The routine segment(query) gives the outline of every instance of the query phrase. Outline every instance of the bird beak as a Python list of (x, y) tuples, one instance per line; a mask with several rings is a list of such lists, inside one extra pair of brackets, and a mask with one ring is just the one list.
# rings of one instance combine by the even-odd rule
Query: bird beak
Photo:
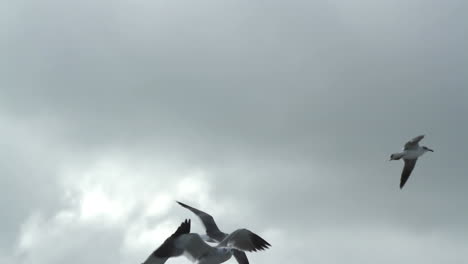
[(434, 150), (428, 148), (428, 151), (434, 152)]

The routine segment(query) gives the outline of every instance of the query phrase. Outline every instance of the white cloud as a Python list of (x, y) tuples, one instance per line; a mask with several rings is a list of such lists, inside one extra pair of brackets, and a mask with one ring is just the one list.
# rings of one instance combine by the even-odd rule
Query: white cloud
[[(196, 169), (192, 171), (184, 169), (179, 170), (172, 165), (162, 166), (155, 166), (137, 159), (108, 153), (104, 158), (99, 158), (88, 163), (65, 161), (66, 166), (61, 169), (63, 207), (58, 209), (49, 217), (39, 211), (33, 214), (23, 223), (16, 247), (17, 257), (26, 263), (33, 258), (46, 263), (55, 263), (68, 254), (74, 254), (75, 247), (91, 242), (97, 229), (104, 227), (122, 236), (122, 240), (117, 243), (123, 259), (130, 259), (149, 253), (162, 241), (174, 231), (184, 218), (176, 219), (168, 215), (173, 208), (177, 208), (176, 199), (188, 200), (201, 203), (206, 203), (211, 200), (207, 174), (204, 170)], [(160, 175), (161, 173), (173, 175), (174, 177), (155, 185), (152, 181), (152, 175)], [(59, 246), (53, 246), (58, 242), (63, 244)], [(81, 233), (76, 237), (76, 232)]]

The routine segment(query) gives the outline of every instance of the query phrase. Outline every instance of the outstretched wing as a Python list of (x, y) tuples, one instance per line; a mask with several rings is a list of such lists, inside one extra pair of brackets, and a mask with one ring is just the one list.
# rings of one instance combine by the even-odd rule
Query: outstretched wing
[(253, 251), (262, 250), (269, 248), (270, 244), (262, 238), (256, 234), (246, 229), (238, 229), (226, 237), (218, 246), (225, 246), (233, 248), (244, 251), (249, 251), (249, 252)]
[(186, 219), (177, 229), (172, 235), (165, 240), (163, 244), (154, 251), (147, 259), (143, 264), (162, 264), (166, 262), (168, 258), (172, 257), (179, 256), (183, 253), (183, 250), (177, 247), (176, 243), (177, 239), (186, 234), (190, 233), (190, 227), (191, 223), (190, 219)]
[(404, 167), (401, 175), (400, 186), (400, 190), (404, 186), (410, 175), (415, 166), (417, 159), (404, 159)]
[(142, 263), (144, 264), (163, 264), (170, 258), (161, 258), (150, 255), (147, 260), (144, 260), (146, 261)]
[(424, 135), (420, 135), (416, 137), (407, 142), (404, 147), (404, 150), (415, 149), (419, 146), (419, 142), (424, 138)]
[(183, 207), (191, 211), (199, 217), (203, 224), (206, 230), (206, 234), (211, 238), (217, 241), (218, 242), (220, 242), (228, 235), (219, 230), (219, 229), (215, 222), (213, 217), (205, 212), (202, 211), (177, 201), (178, 205), (179, 204)]

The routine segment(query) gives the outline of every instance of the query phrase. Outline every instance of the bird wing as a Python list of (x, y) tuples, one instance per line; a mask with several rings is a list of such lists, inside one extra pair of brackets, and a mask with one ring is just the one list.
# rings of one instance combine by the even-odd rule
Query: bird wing
[(162, 264), (166, 262), (168, 258), (178, 256), (182, 254), (183, 250), (177, 247), (176, 244), (177, 239), (185, 234), (190, 233), (190, 229), (191, 221), (187, 218), (177, 229), (173, 234), (164, 241), (162, 245), (157, 248), (147, 259), (143, 264)]
[(235, 249), (233, 251), (233, 255), (239, 264), (249, 264), (249, 261), (245, 253), (245, 252)]
[(142, 264), (163, 264), (170, 258), (164, 257), (166, 258), (161, 258), (150, 255), (150, 257), (148, 257), (148, 259)]
[(400, 190), (404, 186), (410, 175), (415, 166), (417, 159), (404, 159), (404, 167), (401, 175), (400, 188)]
[(229, 247), (244, 251), (251, 251), (264, 250), (271, 246), (269, 243), (259, 236), (252, 232), (246, 229), (238, 229), (226, 237), (217, 247)]
[(219, 230), (219, 229), (212, 216), (208, 214), (207, 213), (177, 201), (178, 204), (187, 209), (191, 211), (199, 217), (203, 224), (206, 230), (206, 234), (217, 242), (220, 242), (228, 235)]
[(404, 147), (404, 150), (415, 149), (419, 146), (419, 142), (424, 138), (424, 135), (420, 135), (416, 137), (407, 142)]

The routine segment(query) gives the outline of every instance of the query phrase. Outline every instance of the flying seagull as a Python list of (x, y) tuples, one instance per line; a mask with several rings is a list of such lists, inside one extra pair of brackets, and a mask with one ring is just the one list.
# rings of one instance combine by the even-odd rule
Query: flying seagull
[(400, 190), (404, 186), (410, 175), (415, 166), (417, 159), (421, 156), (428, 151), (434, 152), (433, 150), (425, 146), (419, 146), (419, 142), (424, 138), (423, 134), (412, 139), (405, 144), (402, 152), (391, 154), (390, 160), (395, 160), (404, 159), (404, 167), (401, 175), (400, 186)]
[(169, 258), (184, 255), (193, 262), (200, 264), (219, 264), (231, 259), (233, 249), (244, 251), (254, 251), (266, 249), (271, 245), (259, 236), (246, 229), (239, 229), (230, 234), (224, 239), (217, 246), (213, 247), (209, 245), (196, 233), (190, 233), (191, 220), (185, 220), (171, 236), (164, 241), (162, 245), (158, 248), (147, 258), (143, 264), (164, 264)]
[[(185, 208), (189, 210), (199, 217), (203, 224), (205, 228), (206, 235), (201, 236), (205, 241), (210, 242), (215, 242), (219, 243), (229, 235), (220, 230), (215, 222), (213, 217), (207, 213), (187, 205), (181, 202), (177, 201), (178, 204)], [(238, 250), (234, 249), (233, 254), (239, 264), (249, 264), (249, 262), (245, 252)]]

